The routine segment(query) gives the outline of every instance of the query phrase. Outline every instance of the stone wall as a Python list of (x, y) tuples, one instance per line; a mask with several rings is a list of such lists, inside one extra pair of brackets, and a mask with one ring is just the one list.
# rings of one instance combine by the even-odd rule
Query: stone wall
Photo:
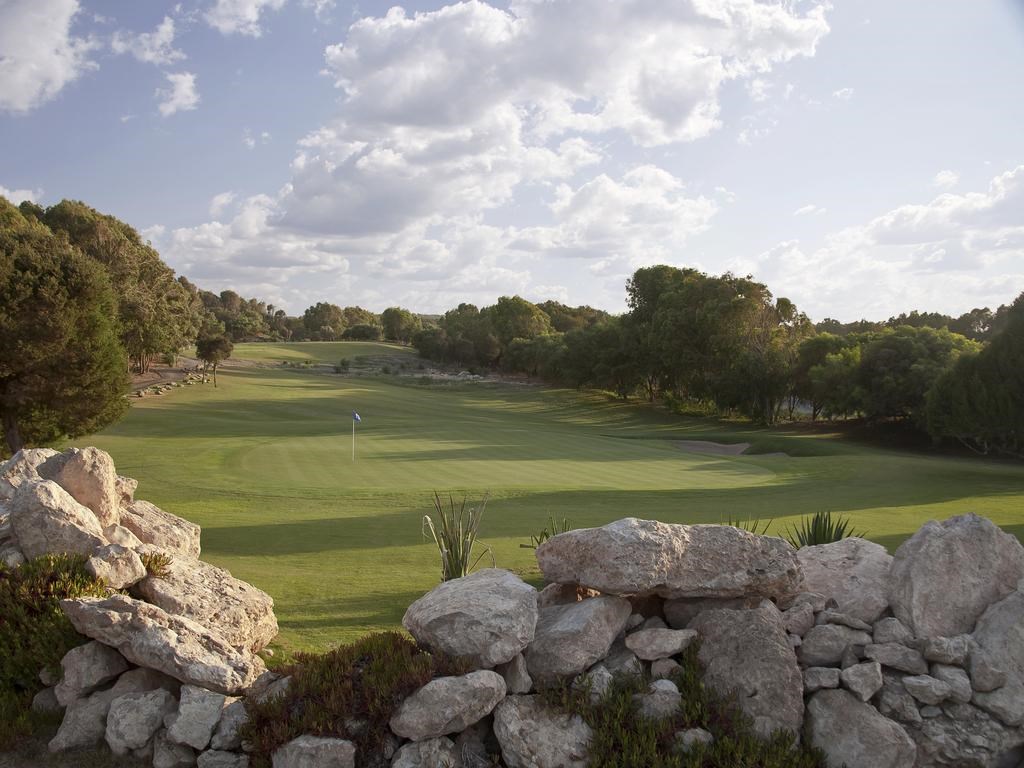
[[(590, 730), (580, 717), (549, 712), (536, 692), (554, 682), (572, 680), (599, 696), (617, 675), (642, 675), (651, 684), (634, 702), (647, 717), (665, 716), (680, 706), (681, 694), (668, 677), (689, 645), (698, 643), (705, 684), (721, 694), (734, 694), (760, 735), (786, 730), (824, 750), (831, 766), (854, 768), (1018, 768), (1024, 764), (1024, 555), (1020, 542), (981, 517), (966, 515), (924, 525), (891, 556), (879, 545), (857, 538), (795, 550), (787, 542), (725, 526), (686, 526), (631, 519), (554, 536), (536, 551), (547, 586), (539, 592), (508, 571), (488, 568), (439, 586), (409, 606), (402, 624), (421, 645), (471, 662), (474, 672), (432, 681), (404, 700), (391, 721), (390, 764), (399, 768), (474, 768), (488, 764), (487, 743), (508, 768), (585, 768)], [(55, 550), (89, 555), (89, 569), (126, 594), (66, 601), (62, 608), (89, 643), (66, 654), (60, 679), (48, 679), (34, 706), (64, 710), (64, 721), (50, 748), (60, 750), (106, 742), (115, 753), (151, 757), (154, 768), (246, 766), (249, 761), (239, 735), (247, 697), (262, 699), (287, 691), (289, 680), (266, 671), (259, 654), (277, 631), (269, 596), (200, 560), (199, 528), (134, 497), (134, 482), (118, 476), (108, 455), (88, 447), (63, 453), (25, 450), (0, 467), (0, 556), (9, 563)], [(302, 736), (273, 753), (274, 768), (356, 766), (355, 746), (342, 739)], [(141, 557), (163, 552), (171, 561), (160, 575), (146, 574)], [(678, 750), (714, 737), (696, 728), (676, 734)]]

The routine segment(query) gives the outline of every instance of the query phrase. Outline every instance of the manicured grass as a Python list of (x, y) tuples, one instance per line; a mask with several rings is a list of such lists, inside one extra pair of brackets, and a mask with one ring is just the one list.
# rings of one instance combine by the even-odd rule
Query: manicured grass
[(409, 348), (394, 344), (371, 342), (305, 342), (301, 343), (275, 343), (241, 344), (234, 349), (233, 357), (263, 362), (297, 362), (310, 361), (320, 363), (334, 364), (344, 357), (352, 358), (360, 356), (401, 355), (410, 355)]
[[(323, 649), (375, 629), (397, 627), (408, 604), (438, 582), (438, 555), (421, 535), (421, 517), (431, 510), (431, 491), (491, 495), (480, 538), (492, 547), (497, 565), (537, 577), (532, 551), (518, 547), (554, 518), (567, 517), (575, 527), (598, 525), (626, 516), (652, 517), (667, 522), (720, 522), (730, 517), (773, 519), (777, 532), (815, 510), (832, 510), (851, 517), (855, 527), (892, 549), (927, 520), (973, 511), (986, 515), (1019, 536), (1024, 534), (1024, 467), (1020, 464), (908, 453), (854, 443), (826, 433), (758, 429), (745, 425), (673, 416), (660, 410), (562, 390), (517, 385), (431, 384), (393, 376), (351, 378), (285, 368), (255, 367), (222, 370), (219, 387), (194, 386), (134, 402), (130, 414), (112, 430), (76, 442), (97, 445), (111, 452), (120, 472), (140, 480), (138, 496), (203, 525), (203, 557), (266, 590), (275, 598), (282, 631), (276, 647), (284, 651)], [(286, 353), (328, 360), (381, 352), (342, 343), (237, 346), (235, 356), (279, 361)], [(672, 442), (681, 439), (752, 443), (752, 452), (789, 452), (786, 456), (709, 456), (681, 452)], [(351, 461), (351, 410), (360, 412), (357, 461)], [(409, 350), (388, 346), (386, 354), (407, 354), (413, 371), (417, 363)]]

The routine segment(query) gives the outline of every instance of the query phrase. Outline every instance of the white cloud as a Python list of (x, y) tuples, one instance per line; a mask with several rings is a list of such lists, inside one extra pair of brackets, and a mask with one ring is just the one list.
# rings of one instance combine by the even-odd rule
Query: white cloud
[(92, 38), (71, 35), (71, 29), (80, 9), (79, 0), (4, 0), (0, 5), (0, 111), (22, 113), (30, 111), (53, 99), (68, 84), (74, 81), (84, 72), (97, 67), (88, 55), (99, 46)]
[(808, 249), (796, 241), (787, 241), (749, 261), (733, 265), (751, 271), (779, 292), (793, 299), (814, 317), (881, 318), (906, 310), (944, 307), (953, 312), (964, 312), (976, 306), (997, 304), (1024, 290), (1024, 225), (1019, 212), (1024, 209), (1024, 165), (994, 177), (986, 191), (940, 195), (927, 203), (899, 206), (862, 225), (833, 232), (817, 249)]
[(24, 201), (38, 202), (42, 196), (42, 190), (16, 189), (8, 189), (0, 184), (0, 197), (4, 197), (10, 202), (17, 205)]
[(271, 138), (271, 134), (266, 131), (262, 131), (259, 135), (258, 139), (248, 127), (243, 130), (242, 143), (246, 148), (252, 150), (256, 148), (257, 144), (268, 144)]
[(773, 88), (773, 84), (761, 78), (754, 78), (747, 83), (747, 89), (752, 101), (759, 103), (766, 101), (770, 98)]
[[(216, 0), (204, 15), (206, 22), (223, 34), (240, 34), (258, 38), (262, 35), (261, 18), (264, 12), (280, 10), (285, 4), (286, 0)], [(319, 12), (319, 6), (329, 4), (314, 0), (314, 6)]]
[(809, 204), (801, 207), (794, 211), (794, 216), (821, 215), (826, 213), (826, 209), (813, 204)]
[(845, 87), (833, 92), (833, 98), (844, 101), (849, 101), (854, 96), (854, 89), (850, 87)]
[(954, 187), (958, 184), (960, 177), (958, 173), (950, 170), (943, 170), (936, 174), (933, 180), (933, 186), (939, 189), (950, 189)]
[[(338, 116), (311, 131), (299, 143), (288, 182), (276, 193), (242, 202), (237, 218), (164, 234), (168, 257), (181, 271), (248, 291), (273, 273), (276, 303), (315, 301), (343, 288), (363, 302), (401, 303), (443, 310), (451, 300), (489, 301), (501, 293), (565, 284), (556, 266), (569, 256), (601, 264), (600, 277), (616, 285), (614, 301), (621, 302), (621, 274), (632, 265), (679, 258), (681, 245), (706, 226), (730, 193), (706, 197), (688, 190), (681, 179), (653, 165), (605, 171), (607, 145), (623, 136), (638, 146), (662, 146), (699, 140), (719, 127), (719, 92), (728, 81), (767, 80), (774, 69), (797, 56), (811, 56), (828, 29), (824, 4), (796, 7), (741, 0), (698, 0), (687, 6), (645, 0), (593, 3), (588, 0), (512, 0), (507, 10), (479, 2), (460, 3), (412, 16), (395, 7), (384, 16), (355, 20), (343, 42), (325, 49), (326, 71), (343, 94)], [(257, 28), (264, 3), (234, 3), (254, 11), (245, 17)], [(249, 129), (241, 139), (252, 149), (259, 141)], [(546, 208), (527, 203), (539, 197)]]
[(162, 65), (168, 65), (186, 58), (183, 52), (173, 47), (175, 35), (175, 23), (173, 18), (166, 16), (153, 32), (138, 34), (123, 30), (115, 32), (111, 42), (111, 49), (116, 54), (129, 53), (141, 62)]
[(158, 108), (161, 115), (167, 117), (181, 111), (188, 111), (196, 109), (200, 101), (200, 97), (196, 85), (196, 78), (195, 74), (187, 72), (165, 74), (170, 87), (165, 89), (157, 89), (156, 95), (161, 101)]
[(209, 214), (214, 220), (219, 219), (236, 198), (236, 193), (228, 191), (215, 195), (211, 200), (209, 208)]

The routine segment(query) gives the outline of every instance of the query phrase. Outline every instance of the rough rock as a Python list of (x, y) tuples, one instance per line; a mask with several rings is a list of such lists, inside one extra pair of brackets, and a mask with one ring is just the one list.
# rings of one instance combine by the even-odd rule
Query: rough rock
[(118, 696), (130, 693), (141, 693), (161, 689), (166, 690), (177, 698), (180, 692), (180, 683), (173, 678), (158, 671), (139, 667), (126, 672), (119, 677), (111, 690)]
[(190, 768), (196, 765), (196, 756), (194, 751), (189, 747), (171, 742), (166, 735), (166, 730), (161, 729), (155, 736), (153, 742), (153, 768)]
[(89, 555), (97, 548), (107, 544), (96, 516), (87, 508), (80, 504), (55, 482), (43, 480), (29, 480), (19, 485), (10, 504), (10, 518), (13, 531), (26, 558), (30, 559), (52, 552), (65, 552)]
[(1006, 762), (1014, 749), (1019, 749), (1024, 742), (1024, 731), (1017, 728), (1008, 728), (983, 711), (968, 704), (946, 703), (935, 718), (928, 718), (908, 731), (918, 745), (918, 766), (983, 766), (987, 768), (1016, 764)]
[(811, 693), (823, 689), (831, 689), (840, 687), (841, 673), (840, 669), (833, 667), (809, 667), (803, 670), (804, 687), (805, 693)]
[(478, 667), (489, 668), (508, 662), (524, 650), (533, 639), (538, 613), (538, 592), (509, 571), (491, 568), (477, 571), (465, 577), (443, 583), (410, 605), (403, 619), (403, 625), (420, 644), (459, 657), (465, 657)]
[(865, 647), (864, 652), (866, 657), (879, 662), (884, 666), (899, 670), (914, 675), (922, 675), (928, 673), (928, 666), (920, 652), (902, 645), (894, 643), (886, 643), (884, 644), (870, 644)]
[(801, 574), (795, 551), (790, 544), (776, 537), (759, 536), (731, 526), (666, 524), (655, 521), (626, 518), (600, 528), (580, 529), (554, 536), (537, 548), (536, 555), (543, 574), (549, 582), (578, 584), (612, 595), (656, 594), (666, 598), (695, 597), (752, 597), (786, 598), (801, 590)]
[(914, 635), (900, 620), (893, 617), (887, 617), (876, 622), (873, 628), (873, 644), (900, 643), (898, 644), (909, 645), (914, 639)]
[(115, 650), (98, 642), (93, 641), (69, 650), (61, 660), (62, 677), (55, 689), (56, 698), (62, 705), (66, 706), (76, 699), (82, 698), (103, 685), (115, 679), (129, 669), (129, 665), (123, 656)]
[(682, 667), (679, 663), (672, 659), (660, 659), (653, 662), (651, 666), (651, 678), (656, 679), (666, 678)]
[(805, 634), (798, 652), (800, 663), (805, 666), (828, 666), (839, 664), (848, 646), (865, 646), (871, 643), (872, 638), (869, 634), (840, 625), (824, 624), (814, 627)]
[(843, 686), (857, 696), (862, 701), (866, 702), (878, 691), (883, 687), (882, 666), (877, 662), (867, 662), (848, 667), (842, 671), (840, 676)]
[(625, 645), (636, 654), (638, 658), (647, 661), (669, 658), (680, 653), (687, 648), (698, 634), (692, 630), (654, 629), (641, 629), (627, 636), (625, 640)]
[(665, 601), (663, 610), (669, 627), (676, 629), (685, 629), (694, 618), (705, 610), (718, 609), (750, 609), (758, 607), (761, 598), (741, 598), (681, 598)]
[(965, 664), (970, 650), (970, 636), (960, 635), (952, 638), (938, 637), (925, 639), (921, 652), (926, 660), (943, 664), (961, 666)]
[(592, 736), (592, 731), (578, 715), (560, 714), (548, 710), (538, 696), (522, 696), (514, 695), (506, 698), (495, 708), (494, 731), (500, 745), (505, 764), (510, 768), (586, 768), (587, 747)]
[(833, 610), (825, 610), (818, 614), (815, 621), (816, 624), (835, 624), (870, 633), (873, 629), (872, 625), (853, 616)]
[(674, 736), (674, 748), (678, 751), (684, 754), (694, 750), (694, 747), (698, 745), (705, 747), (711, 745), (714, 741), (714, 736), (709, 732), (701, 728), (692, 728), (677, 732)]
[(563, 605), (576, 602), (600, 595), (597, 591), (581, 587), (575, 584), (568, 583), (566, 584), (547, 584), (538, 595), (538, 610), (551, 605)]
[(825, 753), (830, 765), (837, 766), (844, 765), (848, 768), (914, 768), (916, 752), (915, 743), (901, 726), (883, 716), (871, 706), (860, 701), (846, 690), (823, 690), (814, 694), (808, 701), (806, 726), (808, 741)]
[(425, 741), (408, 743), (399, 749), (391, 764), (391, 768), (461, 768), (462, 764), (461, 756), (454, 743), (448, 738), (443, 737)]
[(181, 555), (172, 557), (162, 576), (149, 575), (134, 586), (133, 593), (170, 614), (190, 619), (218, 634), (237, 648), (253, 652), (259, 651), (272, 641), (279, 631), (271, 597), (261, 590), (232, 576), (228, 571)]
[(407, 698), (400, 706), (390, 720), (391, 730), (398, 736), (416, 741), (420, 741), (458, 732), (488, 715), (505, 696), (506, 688), (504, 679), (494, 671), (482, 670), (458, 677), (442, 677), (431, 681)]
[(107, 717), (111, 703), (116, 695), (110, 691), (98, 691), (85, 698), (75, 700), (68, 706), (61, 724), (55, 736), (48, 744), (49, 751), (58, 752), (73, 749), (93, 747), (101, 743), (105, 735)]
[(184, 683), (195, 685), (229, 695), (235, 695), (245, 690), (266, 669), (258, 657), (238, 651), (220, 636), (185, 618), (170, 615), (158, 607), (121, 595), (114, 595), (108, 598), (81, 598), (61, 601), (61, 607), (78, 632), (119, 650), (123, 656), (133, 663), (163, 672)]
[(495, 668), (495, 672), (502, 675), (506, 683), (507, 692), (511, 694), (526, 694), (532, 690), (533, 682), (529, 674), (524, 656), (518, 653), (512, 660)]
[(930, 671), (932, 677), (947, 684), (950, 689), (950, 698), (957, 703), (968, 703), (971, 699), (973, 693), (968, 675), (961, 667), (936, 663), (931, 665)]
[(640, 630), (662, 629), (663, 630), (669, 628), (665, 621), (659, 616), (652, 616), (643, 620), (639, 627)]
[(916, 700), (912, 697), (903, 685), (901, 675), (883, 670), (883, 686), (876, 699), (878, 709), (881, 714), (889, 718), (908, 724), (921, 723), (921, 718)]
[(616, 597), (598, 597), (571, 604), (547, 607), (539, 611), (534, 638), (525, 653), (529, 673), (535, 682), (576, 675), (607, 655), (615, 638), (624, 629), (630, 613), (629, 601)]
[(227, 751), (211, 750), (207, 750), (199, 755), (197, 759), (197, 768), (248, 768), (249, 764), (249, 756)]
[(115, 481), (115, 486), (119, 502), (119, 506), (129, 506), (134, 500), (134, 494), (138, 486), (138, 481), (132, 478), (118, 475)]
[(936, 705), (948, 698), (951, 692), (950, 686), (946, 683), (928, 675), (914, 675), (903, 677), (903, 684), (909, 693), (918, 701), (927, 705)]
[(979, 649), (978, 656), (1005, 673), (1005, 684), (990, 692), (978, 692), (974, 698), (974, 703), (996, 716), (1007, 725), (1024, 725), (1024, 592), (1018, 590), (988, 608), (977, 623), (973, 638)]
[(153, 545), (145, 545), (133, 532), (119, 524), (105, 527), (103, 530), (104, 537), (112, 544), (116, 544), (134, 550), (139, 551), (144, 547)]
[(658, 720), (670, 717), (676, 714), (681, 707), (682, 697), (676, 685), (668, 680), (661, 679), (651, 682), (646, 692), (633, 695), (632, 699), (639, 715), (644, 718)]
[(894, 615), (919, 637), (948, 637), (972, 632), (977, 621), (988, 607), (1009, 595), (1024, 576), (1024, 548), (1016, 537), (1002, 531), (990, 521), (969, 513), (940, 522), (930, 521), (900, 546), (895, 555), (890, 578), (890, 601)]
[(815, 614), (813, 609), (810, 604), (805, 602), (795, 605), (784, 612), (782, 616), (784, 626), (787, 632), (802, 638), (815, 624)]
[(47, 712), (58, 712), (64, 709), (64, 706), (58, 701), (53, 687), (48, 687), (41, 690), (34, 695), (31, 705), (31, 710), (34, 712), (46, 713)]
[(181, 699), (177, 712), (168, 723), (168, 738), (175, 743), (186, 745), (201, 751), (206, 748), (221, 718), (223, 710), (231, 701), (221, 694), (192, 685), (183, 685), (181, 689)]
[(272, 768), (355, 768), (355, 746), (351, 741), (335, 738), (326, 738), (309, 735), (303, 735), (287, 743), (275, 751), (272, 756)]
[(174, 710), (176, 702), (173, 696), (165, 690), (160, 689), (149, 692), (127, 694), (114, 699), (111, 703), (106, 722), (105, 734), (106, 742), (115, 755), (123, 756), (134, 750), (141, 749), (147, 745), (162, 726), (164, 717)]
[(699, 633), (701, 644), (698, 657), (704, 669), (704, 683), (723, 694), (737, 692), (740, 708), (753, 719), (757, 732), (766, 735), (779, 728), (796, 733), (800, 728), (804, 713), (803, 678), (795, 656), (788, 643), (780, 612), (772, 603), (766, 601), (756, 610), (717, 610), (703, 612), (692, 621), (690, 627)]
[(87, 561), (84, 569), (95, 578), (103, 580), (112, 589), (119, 590), (127, 588), (146, 577), (146, 569), (137, 553), (133, 550), (117, 544), (110, 544), (97, 550)]
[(26, 562), (26, 557), (20, 548), (9, 544), (0, 548), (0, 562), (9, 568), (14, 568), (19, 567)]
[(94, 447), (72, 448), (63, 453), (51, 457), (37, 467), (37, 471), (42, 478), (54, 481), (67, 491), (75, 500), (92, 511), (102, 526), (118, 524), (120, 520), (120, 494), (117, 488), (117, 476), (112, 458), (106, 452)]
[(243, 700), (237, 699), (228, 704), (223, 710), (215, 731), (210, 740), (210, 748), (217, 750), (238, 750), (241, 746), (241, 737), (240, 730), (248, 721), (248, 714)]
[(972, 648), (968, 661), (968, 671), (974, 691), (987, 692), (995, 690), (1006, 684), (1007, 674), (1005, 670), (993, 660), (985, 649), (975, 643)]
[(585, 674), (578, 677), (573, 684), (574, 689), (586, 688), (588, 692), (591, 703), (595, 704), (600, 702), (604, 697), (614, 681), (614, 675), (602, 664), (597, 664)]
[(893, 558), (881, 545), (856, 537), (849, 537), (833, 543), (803, 547), (797, 553), (805, 582), (805, 589), (835, 600), (840, 611), (870, 624), (879, 618), (889, 603), (888, 580)]
[(40, 480), (37, 467), (51, 457), (58, 454), (55, 450), (43, 448), (29, 448), (20, 450), (5, 462), (0, 462), (0, 501), (12, 499), (17, 488), (27, 480)]
[(120, 524), (129, 530), (143, 543), (150, 544), (174, 554), (195, 558), (200, 556), (200, 527), (188, 521), (160, 509), (149, 502), (138, 500), (121, 509)]
[(613, 643), (602, 663), (615, 677), (632, 676), (641, 676), (644, 671), (644, 666), (637, 655), (625, 645), (625, 638), (618, 636)]

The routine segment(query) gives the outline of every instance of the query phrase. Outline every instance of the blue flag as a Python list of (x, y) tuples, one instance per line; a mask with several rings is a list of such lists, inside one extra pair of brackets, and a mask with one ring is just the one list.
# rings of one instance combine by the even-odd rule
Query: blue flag
[(354, 410), (352, 412), (352, 418), (354, 422), (361, 422), (361, 418), (359, 414)]

